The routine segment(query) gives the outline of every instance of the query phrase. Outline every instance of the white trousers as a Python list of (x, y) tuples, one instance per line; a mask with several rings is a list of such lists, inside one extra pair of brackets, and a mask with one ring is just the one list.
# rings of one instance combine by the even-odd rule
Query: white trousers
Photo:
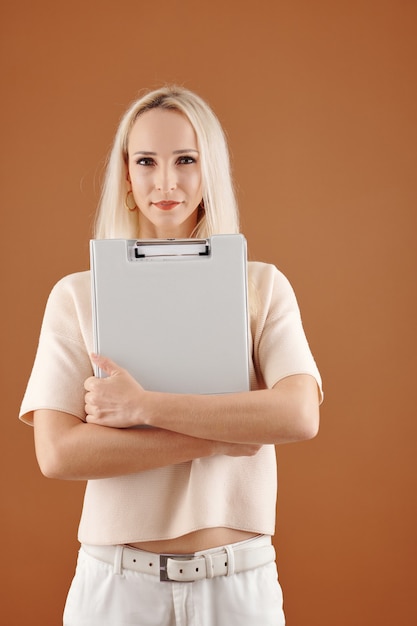
[[(90, 556), (81, 548), (79, 554), (76, 572), (68, 596), (64, 612), (64, 626), (284, 626), (285, 622), (282, 606), (282, 594), (278, 579), (276, 566), (274, 562), (255, 569), (227, 576), (221, 576), (189, 583), (185, 582), (161, 582), (158, 577), (125, 569), (119, 572), (111, 565)], [(268, 538), (260, 537), (250, 542), (263, 542)]]

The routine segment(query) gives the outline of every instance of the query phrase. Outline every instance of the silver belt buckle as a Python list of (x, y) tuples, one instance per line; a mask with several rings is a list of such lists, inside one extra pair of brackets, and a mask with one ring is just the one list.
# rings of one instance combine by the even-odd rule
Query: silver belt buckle
[[(160, 582), (180, 582), (178, 581), (173, 581), (169, 578), (167, 569), (167, 565), (168, 559), (173, 559), (178, 561), (185, 560), (189, 560), (194, 558), (195, 554), (159, 554), (160, 564)], [(186, 582), (193, 582), (191, 581), (183, 581)]]

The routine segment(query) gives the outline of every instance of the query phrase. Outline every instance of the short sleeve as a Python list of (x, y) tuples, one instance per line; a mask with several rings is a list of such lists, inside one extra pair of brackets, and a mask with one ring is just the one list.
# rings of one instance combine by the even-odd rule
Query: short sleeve
[(249, 270), (250, 289), (254, 292), (253, 298), (252, 331), (254, 350), (254, 360), (255, 370), (263, 385), (268, 388), (272, 388), (278, 381), (288, 376), (299, 374), (309, 374), (316, 379), (320, 394), (320, 402), (323, 398), (321, 377), (307, 340), (303, 327), (300, 312), (294, 291), (287, 278), (273, 265), (261, 263), (249, 263)]
[(20, 419), (29, 424), (33, 424), (33, 411), (39, 409), (49, 409), (69, 413), (83, 420), (85, 419), (84, 400), (84, 380), (93, 374), (92, 364), (89, 356), (93, 348), (92, 344), (90, 279), (89, 272), (83, 272), (65, 277), (54, 286), (47, 301), (34, 363), (19, 414)]

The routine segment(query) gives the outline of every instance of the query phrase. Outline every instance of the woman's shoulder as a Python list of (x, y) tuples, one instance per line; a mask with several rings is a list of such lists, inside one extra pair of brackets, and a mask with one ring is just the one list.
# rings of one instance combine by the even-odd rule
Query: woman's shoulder
[(68, 326), (78, 318), (79, 324), (84, 325), (84, 320), (90, 320), (91, 316), (91, 286), (90, 271), (84, 271), (67, 275), (58, 280), (53, 287), (49, 295), (45, 312), (44, 323), (49, 323), (51, 327)]
[(90, 270), (86, 270), (69, 274), (64, 276), (57, 280), (55, 284), (54, 288), (63, 289), (77, 289), (85, 287), (90, 285), (90, 278), (91, 274)]
[(76, 300), (83, 299), (87, 296), (90, 296), (91, 284), (91, 272), (88, 270), (69, 274), (59, 279), (52, 288), (50, 297), (61, 298), (69, 297)]
[(248, 261), (248, 279), (259, 289), (266, 289), (278, 286), (282, 288), (291, 286), (288, 279), (274, 264), (257, 261)]

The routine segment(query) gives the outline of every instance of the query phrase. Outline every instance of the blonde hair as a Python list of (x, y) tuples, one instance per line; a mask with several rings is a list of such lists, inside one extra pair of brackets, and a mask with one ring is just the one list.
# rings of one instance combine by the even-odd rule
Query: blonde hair
[(94, 238), (137, 238), (139, 234), (138, 211), (128, 211), (124, 205), (128, 189), (127, 172), (128, 152), (127, 148), (130, 131), (134, 123), (140, 115), (147, 111), (158, 107), (178, 111), (186, 116), (195, 130), (200, 154), (204, 210), (199, 210), (199, 220), (192, 236), (205, 238), (214, 234), (239, 233), (239, 221), (237, 205), (231, 174), (227, 142), (219, 120), (206, 102), (194, 93), (184, 88), (175, 86), (167, 86), (147, 93), (131, 105), (122, 118), (115, 136), (114, 143), (109, 157), (100, 201), (96, 217)]

